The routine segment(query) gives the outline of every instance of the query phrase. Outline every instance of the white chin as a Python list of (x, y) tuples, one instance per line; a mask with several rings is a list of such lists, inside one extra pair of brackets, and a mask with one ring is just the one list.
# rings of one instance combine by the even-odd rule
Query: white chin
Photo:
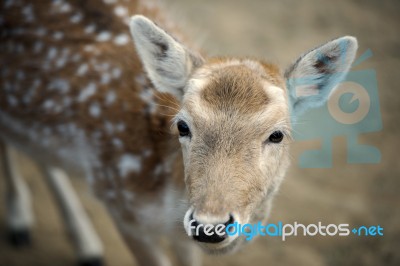
[(209, 244), (205, 243), (197, 242), (199, 245), (203, 250), (205, 252), (209, 254), (215, 255), (219, 255), (228, 254), (232, 253), (236, 251), (240, 245), (237, 245), (237, 241), (231, 240), (233, 241), (226, 242), (215, 244)]

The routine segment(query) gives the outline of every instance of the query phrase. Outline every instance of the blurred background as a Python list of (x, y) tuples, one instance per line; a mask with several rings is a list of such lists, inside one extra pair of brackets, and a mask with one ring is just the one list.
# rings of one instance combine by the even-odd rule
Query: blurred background
[[(300, 1), (288, 0), (274, 1), (254, 0), (250, 1), (228, 0), (213, 1), (209, 0), (164, 0), (164, 7), (182, 31), (209, 55), (255, 56), (277, 63), (283, 70), (302, 53), (333, 38), (344, 35), (357, 36), (359, 43), (358, 57), (369, 48), (374, 55), (354, 68), (355, 70), (374, 69), (376, 73), (383, 130), (358, 134), (358, 142), (379, 148), (381, 155), (380, 163), (374, 164), (347, 163), (348, 136), (339, 134), (331, 138), (332, 149), (327, 151), (332, 153), (332, 168), (303, 168), (299, 166), (299, 157), (304, 151), (321, 148), (321, 138), (294, 142), (292, 150), (292, 165), (277, 197), (271, 213), (270, 222), (298, 223), (347, 223), (351, 225), (381, 225), (384, 229), (384, 237), (360, 237), (351, 235), (347, 237), (291, 237), (284, 242), (277, 238), (268, 237), (260, 238), (233, 256), (205, 257), (205, 265), (304, 265), (311, 266), (334, 265), (400, 265), (400, 166), (398, 156), (399, 144), (400, 98), (397, 91), (400, 83), (400, 52), (399, 17), (400, 1), (360, 0), (336, 1), (306, 0)], [(61, 265), (69, 266), (75, 264), (75, 256), (53, 199), (37, 169), (28, 159), (16, 154), (18, 162), (32, 192), (36, 217), (36, 225), (33, 232), (34, 246), (16, 250), (9, 246), (5, 240), (4, 204), (0, 204), (0, 265)], [(115, 266), (135, 265), (132, 258), (102, 206), (91, 198), (83, 180), (75, 178), (73, 183), (104, 244), (107, 265)], [(4, 198), (4, 186), (1, 180), (0, 198), (2, 203)], [(318, 123), (308, 123), (309, 127), (318, 127)]]

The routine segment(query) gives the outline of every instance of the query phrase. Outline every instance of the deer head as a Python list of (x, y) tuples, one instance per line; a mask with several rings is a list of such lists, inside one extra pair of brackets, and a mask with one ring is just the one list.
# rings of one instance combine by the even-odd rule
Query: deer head
[(185, 180), (190, 207), (183, 218), (186, 232), (200, 243), (205, 250), (211, 253), (222, 253), (237, 249), (244, 241), (242, 237), (223, 235), (208, 236), (201, 229), (198, 235), (192, 231), (193, 225), (206, 224), (255, 223), (266, 220), (273, 195), (277, 190), (289, 165), (289, 146), (291, 131), (291, 120), (309, 108), (320, 106), (325, 103), (333, 88), (345, 77), (355, 56), (358, 41), (353, 37), (344, 37), (333, 40), (306, 53), (287, 69), (285, 76), (281, 75), (277, 67), (260, 60), (244, 58), (215, 58), (205, 59), (189, 50), (147, 18), (138, 15), (131, 18), (130, 27), (136, 49), (148, 75), (157, 90), (172, 94), (180, 101), (181, 108), (173, 120), (175, 130), (179, 135), (184, 161)]

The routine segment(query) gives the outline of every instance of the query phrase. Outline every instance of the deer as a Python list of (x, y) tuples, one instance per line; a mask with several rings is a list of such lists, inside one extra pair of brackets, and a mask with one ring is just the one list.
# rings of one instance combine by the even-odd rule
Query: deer
[[(72, 195), (66, 189), (67, 174), (80, 173), (86, 178), (91, 191), (105, 206), (139, 265), (172, 265), (160, 240), (166, 239), (181, 265), (200, 265), (201, 252), (212, 254), (231, 254), (249, 243), (242, 236), (221, 235), (193, 234), (192, 224), (222, 225), (266, 222), (275, 196), (290, 164), (290, 149), (292, 124), (305, 111), (325, 104), (333, 90), (345, 77), (355, 57), (358, 45), (356, 37), (346, 36), (334, 39), (303, 54), (282, 73), (279, 67), (264, 60), (250, 57), (208, 57), (190, 46), (178, 29), (157, 6), (148, 1), (82, 1), (62, 0), (33, 2), (20, 0), (10, 0), (2, 3), (1, 27), (0, 124), (1, 149), (8, 191), (8, 224), (14, 233), (31, 231), (33, 220), (28, 188), (10, 157), (10, 147), (14, 147), (34, 160), (49, 179), (75, 225), (84, 216), (71, 201)], [(80, 247), (84, 257), (101, 254), (101, 248), (92, 233)], [(77, 226), (81, 230), (77, 235), (86, 234), (90, 229)]]

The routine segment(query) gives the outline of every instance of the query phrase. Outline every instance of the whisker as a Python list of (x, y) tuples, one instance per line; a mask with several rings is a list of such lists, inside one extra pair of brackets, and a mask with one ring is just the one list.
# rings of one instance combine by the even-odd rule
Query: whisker
[[(162, 101), (167, 101), (167, 103), (169, 103), (173, 105), (175, 107), (179, 109), (182, 107), (178, 106), (180, 105), (170, 99), (166, 98), (165, 95), (161, 94), (162, 95), (155, 93), (153, 93), (154, 97)], [(163, 95), (164, 97), (161, 96)]]
[(181, 110), (177, 109), (176, 109), (170, 106), (166, 105), (164, 105), (156, 103), (157, 106), (164, 107), (168, 108), (174, 111), (178, 112)]
[(161, 115), (172, 117), (172, 118), (176, 116), (174, 115), (162, 113), (158, 113)]

